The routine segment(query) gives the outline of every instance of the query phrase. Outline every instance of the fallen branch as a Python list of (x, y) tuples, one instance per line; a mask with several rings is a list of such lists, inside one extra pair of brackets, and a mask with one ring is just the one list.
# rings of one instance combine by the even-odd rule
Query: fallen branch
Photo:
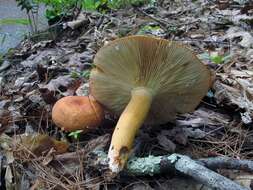
[[(165, 172), (170, 172), (177, 171), (181, 173), (191, 177), (197, 181), (211, 188), (219, 190), (248, 190), (247, 188), (243, 187), (229, 179), (207, 168), (193, 160), (187, 156), (182, 155), (178, 154), (173, 154), (169, 156), (151, 156), (143, 158), (134, 158), (130, 159), (126, 167), (126, 172), (132, 175), (150, 175), (159, 174)], [(106, 166), (108, 161), (107, 158), (107, 154), (102, 151), (97, 151), (93, 152), (96, 156), (97, 161), (94, 164)]]
[(138, 11), (148, 17), (157, 22), (163, 26), (167, 28), (170, 27), (178, 27), (186, 25), (193, 24), (199, 22), (199, 19), (197, 19), (193, 21), (186, 23), (181, 23), (177, 24), (171, 23), (168, 21), (164, 19), (160, 18), (158, 18), (150, 14), (149, 14), (143, 10), (139, 8), (134, 8)]
[(250, 172), (253, 172), (253, 161), (247, 160), (241, 160), (233, 158), (225, 157), (212, 157), (210, 158), (201, 159), (197, 160), (199, 161), (205, 165), (207, 167), (211, 169), (221, 169), (219, 168), (227, 169), (231, 169), (242, 170)]
[(73, 30), (74, 30), (81, 26), (89, 23), (89, 21), (87, 17), (85, 17), (87, 16), (83, 14), (79, 14), (77, 18), (74, 20), (64, 23), (64, 27), (69, 27)]

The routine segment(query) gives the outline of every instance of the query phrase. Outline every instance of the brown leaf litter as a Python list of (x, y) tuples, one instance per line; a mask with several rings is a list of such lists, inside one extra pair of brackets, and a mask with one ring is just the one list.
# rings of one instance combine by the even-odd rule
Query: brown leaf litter
[[(212, 88), (195, 111), (191, 113), (178, 116), (175, 122), (162, 125), (142, 128), (136, 140), (134, 149), (136, 156), (163, 155), (175, 152), (189, 155), (195, 158), (226, 155), (234, 158), (247, 159), (252, 159), (253, 154), (252, 137), (253, 101), (252, 26), (252, 5), (247, 1), (199, 1), (158, 1), (157, 6), (153, 7), (147, 6), (124, 9), (105, 14), (83, 11), (77, 19), (65, 24), (58, 38), (37, 42), (25, 40), (8, 57), (9, 64), (0, 72), (0, 108), (0, 132), (9, 136), (5, 138), (6, 143), (1, 143), (3, 155), (8, 159), (1, 159), (2, 175), (8, 186), (17, 185), (33, 189), (152, 189), (203, 189), (202, 185), (190, 180), (177, 177), (159, 175), (152, 177), (121, 176), (109, 182), (107, 174), (103, 169), (99, 170), (88, 164), (88, 160), (92, 160), (90, 153), (96, 148), (103, 148), (108, 149), (107, 144), (109, 138), (107, 134), (111, 134), (117, 118), (108, 115), (103, 125), (98, 129), (80, 137), (79, 142), (58, 130), (52, 122), (51, 117), (51, 108), (55, 101), (64, 96), (71, 95), (83, 95), (83, 88), (88, 92), (87, 80), (94, 56), (98, 49), (108, 42), (119, 37), (136, 34), (154, 35), (164, 38), (179, 41), (190, 46), (200, 58), (203, 53), (207, 55), (203, 62), (213, 69), (216, 75)], [(33, 159), (29, 159), (24, 162), (22, 155), (15, 155), (8, 144), (9, 140), (29, 132), (34, 133), (41, 133), (57, 140), (67, 140), (70, 145), (67, 152), (56, 155), (54, 146), (46, 146), (42, 142), (40, 146), (47, 147), (44, 157), (40, 155)], [(224, 56), (228, 54), (230, 58), (226, 61), (219, 63), (214, 62), (214, 56)], [(236, 178), (241, 181), (245, 174), (233, 172)], [(248, 187), (251, 182), (251, 177), (247, 177), (246, 183)]]

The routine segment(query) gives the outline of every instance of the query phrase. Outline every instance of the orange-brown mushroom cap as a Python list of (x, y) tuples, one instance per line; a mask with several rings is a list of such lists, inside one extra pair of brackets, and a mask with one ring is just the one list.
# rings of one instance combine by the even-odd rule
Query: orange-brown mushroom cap
[(183, 113), (193, 111), (207, 92), (211, 83), (211, 74), (209, 70), (196, 56), (192, 51), (184, 45), (179, 44), (178, 42), (170, 41), (153, 37), (137, 36), (131, 36), (117, 39), (101, 48), (96, 55), (94, 61), (96, 68), (92, 70), (90, 80), (91, 93), (98, 101), (115, 114), (120, 115), (131, 99), (131, 91), (138, 87), (144, 87), (150, 90), (153, 96), (151, 107), (144, 123), (151, 124), (159, 124), (164, 123), (174, 118), (177, 113)]
[(85, 132), (89, 130), (90, 129), (98, 127), (101, 123), (104, 117), (104, 114), (103, 109), (99, 103), (91, 96), (67, 96), (57, 101), (53, 108), (52, 113), (52, 118), (55, 124), (62, 129), (62, 130), (72, 132), (70, 131), (82, 130)]

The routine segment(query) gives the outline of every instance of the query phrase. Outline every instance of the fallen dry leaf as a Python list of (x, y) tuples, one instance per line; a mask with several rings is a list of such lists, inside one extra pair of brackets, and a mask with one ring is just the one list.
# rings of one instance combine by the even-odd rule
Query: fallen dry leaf
[(17, 148), (16, 153), (20, 152), (20, 154), (24, 154), (24, 152), (28, 153), (28, 150), (33, 154), (36, 156), (40, 156), (45, 155), (53, 148), (54, 148), (56, 154), (61, 154), (66, 152), (69, 146), (67, 142), (63, 141), (59, 141), (45, 134), (33, 134), (29, 135), (23, 134), (24, 135), (16, 136), (15, 139), (14, 145), (17, 145), (18, 150)]

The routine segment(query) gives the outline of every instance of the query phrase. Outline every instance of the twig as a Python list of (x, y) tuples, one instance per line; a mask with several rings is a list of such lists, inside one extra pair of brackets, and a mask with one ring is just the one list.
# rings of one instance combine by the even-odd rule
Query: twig
[(199, 161), (205, 165), (207, 167), (211, 169), (217, 169), (221, 168), (225, 169), (229, 169), (244, 170), (249, 172), (253, 172), (253, 161), (247, 160), (240, 160), (238, 159), (221, 156), (217, 157), (215, 157), (199, 159), (198, 161)]
[[(163, 172), (171, 172), (176, 171), (191, 177), (197, 181), (211, 188), (218, 190), (248, 190), (247, 188), (243, 187), (229, 179), (205, 167), (187, 156), (182, 155), (178, 154), (173, 154), (169, 156), (151, 156), (143, 158), (134, 158), (130, 159), (126, 167), (126, 172), (132, 175), (150, 175), (159, 174)], [(97, 155), (97, 164), (103, 166), (107, 165), (108, 160), (107, 159), (107, 155), (102, 151), (96, 151), (93, 153)]]
[(147, 13), (141, 9), (140, 8), (136, 8), (136, 10), (148, 17), (162, 25), (167, 27), (172, 25), (172, 24), (165, 20), (161, 18), (157, 18), (154, 16)]
[(139, 8), (136, 8), (136, 10), (137, 10), (141, 13), (155, 21), (164, 26), (167, 28), (168, 27), (178, 27), (186, 25), (193, 24), (200, 21), (201, 20), (197, 19), (191, 22), (185, 23), (174, 24), (167, 21), (161, 18), (158, 18), (150, 14), (149, 14), (143, 10)]

